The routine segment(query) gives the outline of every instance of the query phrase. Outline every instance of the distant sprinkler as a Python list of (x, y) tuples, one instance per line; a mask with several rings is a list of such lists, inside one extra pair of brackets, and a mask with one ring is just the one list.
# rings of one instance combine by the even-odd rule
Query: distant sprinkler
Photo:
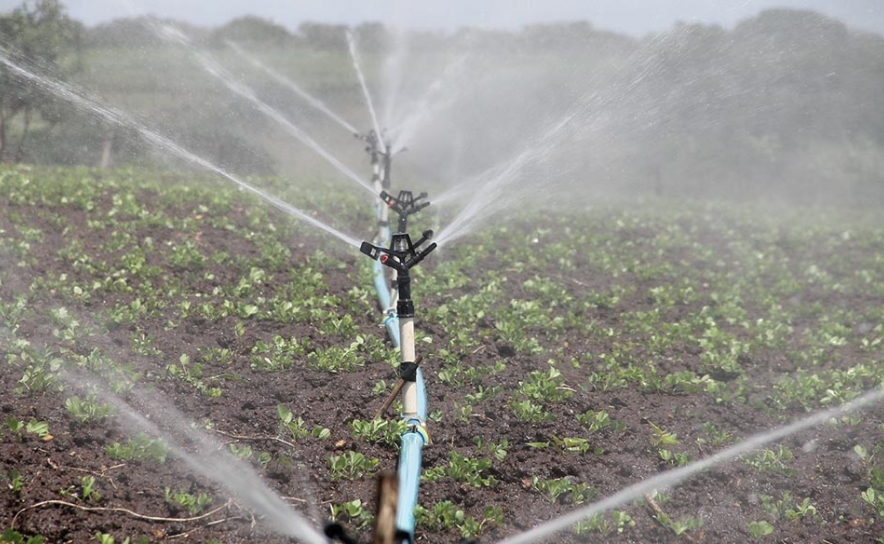
[(402, 190), (396, 198), (385, 191), (380, 192), (380, 197), (388, 206), (392, 210), (399, 215), (398, 232), (403, 233), (407, 232), (407, 225), (408, 217), (414, 214), (430, 205), (430, 201), (421, 201), (427, 197), (427, 193), (423, 192), (415, 197), (411, 191)]
[(365, 150), (370, 156), (370, 160), (373, 170), (373, 177), (372, 182), (379, 182), (382, 188), (387, 189), (391, 187), (392, 156), (407, 150), (403, 147), (395, 152), (392, 151), (391, 141), (386, 136), (384, 130), (380, 135), (373, 129), (365, 134), (354, 134), (354, 137), (367, 143), (366, 144)]

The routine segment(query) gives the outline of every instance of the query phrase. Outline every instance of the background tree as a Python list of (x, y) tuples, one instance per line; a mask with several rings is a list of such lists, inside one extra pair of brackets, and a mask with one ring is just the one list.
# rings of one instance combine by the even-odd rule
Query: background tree
[[(79, 63), (79, 47), (81, 31), (81, 24), (69, 18), (59, 0), (26, 1), (7, 15), (0, 15), (0, 34), (5, 52), (16, 60), (38, 68), (44, 73), (55, 79), (63, 79), (65, 74), (77, 70)], [(64, 118), (66, 107), (52, 95), (33, 82), (19, 76), (5, 66), (0, 68), (0, 161), (20, 160), (36, 113), (48, 124), (55, 124)], [(11, 123), (16, 119), (20, 119), (20, 129), (17, 144), (14, 150), (10, 144)]]

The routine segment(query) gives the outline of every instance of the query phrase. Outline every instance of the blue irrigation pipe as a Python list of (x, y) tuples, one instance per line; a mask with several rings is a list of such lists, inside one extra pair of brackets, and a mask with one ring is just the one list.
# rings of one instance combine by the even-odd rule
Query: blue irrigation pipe
[[(425, 382), (419, 367), (416, 379), (417, 413), (418, 419), (406, 420), (409, 430), (402, 434), (398, 473), (399, 487), (396, 523), (398, 531), (409, 536), (410, 542), (414, 542), (415, 520), (414, 512), (418, 502), (419, 487), (422, 464), (422, 449), (429, 441), (429, 437), (423, 425), (427, 417), (427, 403)], [(398, 316), (395, 309), (391, 307), (392, 297), (384, 265), (374, 260), (372, 270), (373, 280), (381, 309), (387, 313), (384, 324), (394, 347), (401, 348), (401, 339)], [(389, 226), (384, 226), (379, 229), (378, 241), (385, 245), (389, 245), (391, 236)]]

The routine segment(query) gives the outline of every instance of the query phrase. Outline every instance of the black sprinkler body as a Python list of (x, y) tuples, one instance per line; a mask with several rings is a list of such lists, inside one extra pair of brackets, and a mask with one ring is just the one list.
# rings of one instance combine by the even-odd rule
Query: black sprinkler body
[(397, 315), (401, 318), (414, 317), (414, 306), (410, 293), (410, 279), (409, 270), (418, 264), (437, 247), (435, 241), (419, 252), (417, 251), (419, 247), (429, 240), (433, 234), (433, 230), (426, 230), (417, 242), (413, 244), (408, 233), (400, 233), (392, 234), (391, 248), (384, 248), (375, 246), (368, 242), (363, 242), (360, 248), (361, 252), (389, 267), (394, 269), (398, 272), (397, 283), (400, 298), (397, 302)]

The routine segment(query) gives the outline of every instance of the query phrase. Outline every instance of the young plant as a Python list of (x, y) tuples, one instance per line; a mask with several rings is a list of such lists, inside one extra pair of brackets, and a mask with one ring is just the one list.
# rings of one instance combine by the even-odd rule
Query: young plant
[(19, 471), (13, 468), (6, 474), (7, 486), (9, 490), (16, 494), (20, 493), (20, 492), (24, 485), (24, 480), (23, 476), (19, 472)]
[(0, 541), (4, 544), (43, 544), (46, 540), (42, 535), (31, 536), (25, 536), (11, 528), (6, 528), (0, 536)]
[(354, 530), (362, 529), (372, 522), (374, 517), (370, 511), (362, 506), (362, 502), (359, 498), (354, 500), (337, 505), (333, 504), (330, 507), (332, 519), (348, 523)]
[(361, 453), (353, 451), (349, 451), (341, 455), (332, 455), (329, 459), (329, 463), (332, 479), (339, 479), (343, 478), (351, 480), (362, 476), (375, 470), (379, 464), (379, 460), (375, 459), (368, 459)]
[(111, 458), (126, 461), (150, 461), (160, 463), (164, 463), (167, 456), (167, 451), (165, 446), (160, 440), (152, 439), (144, 433), (140, 433), (133, 438), (130, 438), (124, 445), (116, 441), (105, 447), (105, 451)]
[(80, 498), (85, 501), (99, 502), (101, 498), (101, 494), (95, 490), (95, 480), (93, 476), (86, 476), (81, 478), (81, 489)]
[(112, 405), (98, 403), (95, 395), (91, 394), (84, 399), (80, 399), (78, 396), (68, 397), (65, 401), (65, 409), (80, 422), (89, 424), (101, 422), (113, 415), (114, 410)]
[(653, 433), (651, 437), (651, 442), (653, 445), (658, 447), (662, 445), (675, 445), (680, 443), (676, 433), (669, 432), (649, 421), (650, 426), (652, 427)]
[(767, 536), (773, 533), (774, 527), (768, 521), (761, 520), (759, 521), (752, 521), (748, 523), (746, 527), (749, 534), (753, 539), (759, 539), (762, 537)]
[(612, 511), (608, 517), (604, 514), (597, 514), (584, 521), (578, 522), (574, 527), (574, 532), (579, 535), (590, 532), (597, 532), (603, 535), (607, 535), (613, 531), (617, 533), (622, 533), (627, 529), (635, 526), (635, 522), (627, 512), (623, 511)]
[(655, 515), (654, 518), (660, 525), (670, 530), (677, 536), (679, 536), (689, 531), (700, 528), (703, 524), (702, 518), (694, 516), (685, 516), (674, 520), (664, 513), (660, 512)]
[(190, 516), (195, 516), (201, 513), (212, 504), (212, 498), (205, 493), (201, 492), (196, 495), (181, 491), (175, 491), (167, 486), (164, 491), (164, 500), (176, 511), (180, 509), (186, 510)]
[(793, 469), (789, 468), (786, 463), (792, 460), (793, 456), (792, 452), (786, 447), (778, 444), (775, 449), (765, 450), (759, 453), (743, 457), (744, 462), (757, 470), (765, 472), (778, 472), (786, 475), (790, 475), (794, 473)]

